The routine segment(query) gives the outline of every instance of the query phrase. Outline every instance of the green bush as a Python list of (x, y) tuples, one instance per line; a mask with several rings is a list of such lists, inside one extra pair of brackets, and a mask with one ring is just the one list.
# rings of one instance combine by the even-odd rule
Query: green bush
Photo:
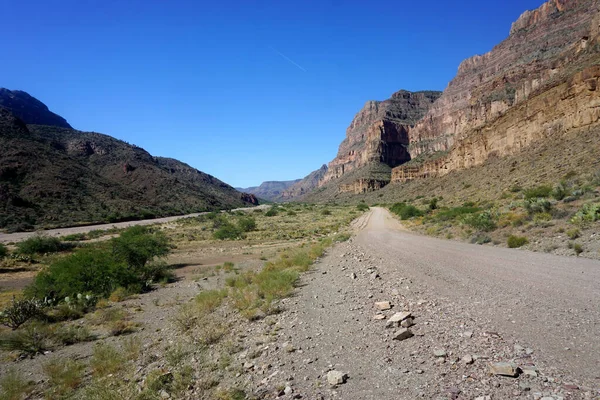
[(577, 256), (579, 256), (582, 252), (583, 254), (584, 249), (582, 245), (578, 243), (570, 242), (568, 245), (568, 247), (574, 250)]
[(278, 211), (276, 206), (272, 206), (265, 214), (265, 216), (270, 217), (278, 215)]
[(134, 226), (123, 231), (119, 237), (112, 239), (112, 251), (116, 258), (125, 262), (129, 268), (138, 271), (143, 269), (147, 263), (157, 257), (164, 257), (169, 253), (170, 249), (168, 239), (162, 231), (151, 232), (147, 227), (139, 226)]
[(550, 186), (546, 185), (542, 185), (534, 188), (527, 189), (523, 192), (524, 194), (525, 199), (546, 198), (550, 196), (553, 190), (554, 189)]
[(566, 232), (567, 236), (572, 240), (576, 239), (580, 237), (581, 233), (578, 228), (573, 228), (575, 229), (571, 229)]
[(11, 368), (0, 378), (0, 398), (6, 400), (21, 400), (28, 397), (28, 393), (31, 391), (32, 387), (31, 383), (27, 381), (15, 370)]
[(423, 216), (423, 212), (417, 208), (411, 205), (407, 205), (406, 203), (395, 203), (389, 210), (397, 215), (403, 220), (409, 219), (415, 217)]
[(0, 259), (2, 259), (8, 256), (9, 252), (7, 248), (4, 244), (0, 243)]
[(243, 232), (250, 232), (256, 230), (257, 226), (256, 220), (254, 218), (250, 217), (243, 217), (238, 220), (237, 225), (238, 223), (238, 228)]
[(480, 231), (487, 232), (494, 230), (497, 227), (494, 216), (493, 216), (491, 211), (487, 210), (486, 211), (482, 211), (472, 214), (467, 214), (463, 216), (462, 221), (463, 223), (472, 227)]
[(434, 219), (438, 221), (450, 221), (455, 219), (464, 215), (471, 214), (478, 212), (480, 209), (471, 205), (472, 206), (466, 206), (456, 207), (448, 209), (441, 209), (435, 214)]
[(242, 234), (241, 229), (231, 223), (227, 223), (223, 225), (212, 234), (215, 239), (222, 240), (230, 239), (233, 240), (238, 239)]
[(438, 198), (435, 198), (431, 199), (428, 205), (429, 210), (432, 211), (437, 209), (438, 207)]
[(562, 200), (570, 194), (567, 188), (567, 185), (563, 182), (561, 182), (554, 188), (551, 194), (554, 199), (558, 201)]
[(326, 216), (330, 215), (332, 214), (330, 210), (328, 209), (324, 209), (321, 211), (321, 215)]
[(357, 210), (362, 212), (367, 211), (371, 208), (365, 203), (359, 203), (356, 208), (357, 208)]
[(57, 238), (44, 235), (38, 234), (27, 239), (17, 244), (17, 249), (18, 253), (27, 255), (42, 254), (58, 252), (62, 250), (61, 241)]
[(600, 220), (600, 203), (594, 203), (592, 204), (586, 204), (571, 218), (570, 223), (577, 224), (581, 225), (587, 223), (594, 222)]
[(528, 243), (528, 239), (525, 237), (521, 237), (513, 235), (510, 235), (507, 240), (507, 244), (509, 248), (518, 248)]
[(544, 198), (531, 198), (533, 199), (526, 200), (524, 204), (525, 209), (527, 210), (530, 215), (540, 213), (544, 213), (549, 211), (552, 209), (552, 205), (550, 201)]
[(24, 355), (33, 356), (46, 350), (50, 347), (51, 332), (46, 325), (29, 323), (19, 330), (2, 333), (0, 336), (0, 349), (8, 351), (17, 351)]
[(137, 292), (147, 289), (151, 283), (168, 275), (168, 270), (164, 264), (150, 262), (157, 257), (166, 255), (170, 249), (167, 239), (161, 232), (153, 233), (142, 227), (134, 227), (126, 230), (117, 238), (111, 240), (111, 249), (89, 247), (81, 249), (70, 255), (60, 259), (51, 264), (47, 269), (39, 273), (32, 284), (26, 288), (26, 294), (30, 297), (41, 299), (46, 298), (58, 301), (68, 298), (75, 301), (81, 297), (84, 300), (89, 298), (87, 294), (97, 297), (106, 298), (118, 287), (126, 288), (131, 292)]

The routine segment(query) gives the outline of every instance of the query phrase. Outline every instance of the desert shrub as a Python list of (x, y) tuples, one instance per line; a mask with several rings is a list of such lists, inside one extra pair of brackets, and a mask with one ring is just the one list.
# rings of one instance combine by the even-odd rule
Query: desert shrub
[(328, 209), (324, 209), (321, 211), (321, 215), (326, 216), (330, 215), (332, 214), (330, 210)]
[(8, 256), (9, 252), (6, 246), (2, 243), (0, 243), (0, 260)]
[(129, 295), (130, 297), (130, 292), (126, 289), (122, 287), (118, 287), (112, 292), (108, 298), (109, 301), (114, 302), (120, 302), (126, 300)]
[(198, 311), (203, 315), (211, 313), (215, 311), (222, 303), (223, 299), (227, 296), (227, 292), (224, 290), (210, 290), (208, 291), (200, 292), (195, 299), (195, 306)]
[(295, 211), (291, 210), (287, 212), (287, 216), (297, 216), (297, 213)]
[(475, 213), (464, 215), (462, 219), (463, 223), (470, 226), (479, 231), (488, 232), (493, 230), (497, 227), (494, 216), (490, 210), (486, 210)]
[(41, 353), (49, 348), (52, 335), (48, 327), (48, 326), (37, 323), (35, 324), (31, 323), (24, 326), (19, 330), (2, 333), (0, 336), (0, 349), (8, 351), (17, 351), (21, 354), (31, 356)]
[(389, 210), (397, 215), (403, 220), (409, 219), (415, 217), (423, 216), (423, 212), (417, 208), (411, 205), (407, 205), (406, 203), (395, 203)]
[(448, 208), (441, 209), (435, 214), (434, 219), (438, 221), (450, 221), (467, 214), (472, 214), (481, 210), (473, 205), (466, 206), (464, 205), (460, 207)]
[(82, 342), (86, 342), (95, 340), (96, 336), (90, 333), (89, 329), (84, 325), (63, 325), (54, 331), (53, 337), (56, 341), (64, 345), (70, 345)]
[(27, 295), (37, 298), (49, 298), (59, 300), (82, 293), (92, 293), (100, 297), (106, 297), (119, 286), (127, 286), (137, 282), (135, 275), (123, 263), (116, 260), (109, 251), (90, 248), (84, 248), (51, 264), (47, 269), (39, 273), (32, 284), (26, 288)]
[(32, 388), (32, 385), (28, 382), (14, 369), (9, 369), (0, 379), (0, 398), (6, 400), (21, 400), (25, 399)]
[(147, 289), (152, 282), (162, 279), (169, 274), (165, 264), (151, 263), (154, 258), (166, 255), (170, 249), (166, 237), (161, 232), (151, 233), (143, 227), (133, 227), (123, 231), (122, 236), (111, 240), (111, 250), (91, 247), (84, 248), (51, 264), (48, 268), (37, 275), (34, 281), (26, 290), (28, 296), (38, 298), (49, 298), (58, 301), (65, 298), (78, 299), (84, 294), (92, 294), (94, 299), (107, 297), (120, 286), (132, 292), (137, 292)]
[(368, 205), (365, 203), (359, 203), (356, 208), (357, 208), (357, 210), (362, 212), (367, 211), (370, 209)]
[(240, 238), (242, 234), (242, 232), (239, 228), (232, 224), (228, 222), (222, 226), (213, 233), (213, 237), (218, 240), (224, 240), (228, 239), (233, 240)]
[(540, 186), (524, 190), (523, 194), (524, 194), (525, 199), (546, 198), (550, 196), (553, 190), (554, 189), (550, 186), (546, 185), (542, 185)]
[(93, 353), (90, 363), (94, 375), (101, 377), (115, 373), (122, 369), (124, 365), (125, 359), (121, 352), (111, 345), (103, 343), (99, 343), (94, 346)]
[(569, 248), (574, 250), (577, 256), (579, 256), (582, 252), (583, 254), (584, 249), (582, 245), (578, 243), (572, 242), (571, 241), (568, 245)]
[(552, 208), (552, 203), (548, 200), (544, 198), (532, 198), (525, 201), (524, 206), (530, 215), (541, 213), (549, 212)]
[(276, 206), (272, 206), (265, 214), (265, 216), (270, 217), (278, 215), (278, 210)]
[(242, 232), (250, 232), (256, 230), (257, 226), (256, 220), (254, 218), (250, 217), (242, 217), (237, 222), (239, 230)]
[(11, 302), (0, 314), (0, 323), (14, 330), (31, 319), (42, 315), (45, 307), (45, 303), (36, 299), (27, 299), (17, 300), (14, 296)]
[(74, 392), (76, 388), (80, 385), (83, 379), (85, 371), (85, 365), (79, 362), (69, 359), (63, 359), (56, 357), (42, 365), (43, 371), (48, 378), (48, 383), (50, 387), (47, 393), (48, 398), (63, 398)]
[(591, 204), (586, 204), (571, 218), (570, 223), (582, 225), (586, 223), (594, 222), (600, 220), (600, 203), (595, 203)]
[(112, 251), (116, 258), (124, 261), (130, 269), (141, 272), (148, 262), (158, 257), (164, 257), (169, 253), (170, 248), (168, 239), (164, 233), (159, 231), (151, 232), (147, 227), (139, 226), (134, 226), (123, 231), (119, 237), (112, 239)]
[(507, 244), (509, 248), (517, 248), (521, 247), (529, 242), (527, 238), (525, 237), (521, 237), (513, 235), (510, 235), (507, 240)]
[(31, 255), (38, 254), (42, 254), (58, 252), (62, 250), (61, 242), (58, 238), (45, 235), (41, 234), (37, 234), (17, 244), (17, 252), (21, 254)]
[(566, 232), (567, 237), (572, 240), (579, 238), (581, 234), (581, 233), (578, 228), (574, 228), (567, 231)]
[(489, 236), (482, 234), (477, 234), (471, 238), (471, 243), (481, 245), (486, 244), (492, 242), (492, 240)]
[(436, 210), (438, 207), (438, 198), (433, 197), (435, 198), (431, 199), (428, 205), (428, 209), (431, 211)]
[(558, 201), (562, 200), (569, 195), (569, 191), (567, 187), (566, 183), (562, 182), (557, 185), (556, 185), (552, 191), (551, 195), (554, 199)]
[(74, 233), (76, 234), (72, 234), (61, 237), (62, 240), (68, 242), (78, 241), (82, 241), (87, 239), (87, 237), (85, 233)]
[(246, 396), (245, 392), (239, 389), (220, 389), (215, 392), (215, 399), (218, 400), (243, 400), (247, 397)]

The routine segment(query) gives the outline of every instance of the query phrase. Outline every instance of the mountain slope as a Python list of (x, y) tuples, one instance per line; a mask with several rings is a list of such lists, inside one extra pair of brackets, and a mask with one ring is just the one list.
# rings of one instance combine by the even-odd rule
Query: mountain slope
[(306, 194), (311, 192), (315, 190), (318, 186), (319, 182), (323, 179), (328, 170), (327, 165), (323, 165), (320, 169), (314, 171), (293, 185), (283, 192), (277, 200), (286, 201), (295, 200), (299, 199)]
[(53, 126), (67, 128), (72, 128), (64, 118), (50, 111), (47, 106), (27, 93), (22, 91), (12, 91), (4, 88), (0, 88), (0, 107), (4, 107), (11, 111), (16, 116), (27, 124), (35, 124)]
[(256, 203), (256, 197), (241, 194), (230, 186), (213, 177), (176, 160), (152, 156), (144, 150), (106, 135), (83, 132), (55, 126), (28, 125), (4, 108), (0, 108), (0, 200), (0, 228), (15, 230), (121, 220), (171, 215), (244, 206)]
[(265, 181), (260, 185), (255, 187), (243, 188), (235, 188), (238, 190), (246, 193), (250, 193), (261, 199), (272, 201), (279, 199), (284, 191), (301, 180), (297, 179), (298, 180), (284, 181)]

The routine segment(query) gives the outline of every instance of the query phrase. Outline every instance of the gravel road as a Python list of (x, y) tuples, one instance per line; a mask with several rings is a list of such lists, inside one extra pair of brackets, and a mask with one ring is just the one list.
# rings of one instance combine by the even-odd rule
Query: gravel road
[[(279, 316), (277, 345), (268, 347), (254, 363), (259, 371), (254, 381), (256, 392), (272, 392), (289, 385), (290, 393), (312, 399), (408, 399), (421, 398), (444, 399), (600, 399), (600, 262), (587, 259), (569, 258), (531, 252), (441, 240), (409, 233), (383, 208), (374, 208), (357, 223), (361, 231), (348, 242), (336, 246), (316, 266), (315, 271), (305, 275), (297, 296), (284, 301), (286, 311)], [(413, 337), (401, 341), (393, 339), (399, 328), (385, 326), (390, 317), (398, 311), (409, 311), (414, 315)], [(515, 363), (522, 371), (517, 378), (491, 374), (490, 366), (499, 362)], [(348, 375), (347, 383), (330, 386), (326, 376), (332, 369)], [(393, 309), (380, 311), (374, 304), (381, 301), (390, 301)]]
[[(142, 225), (148, 225), (172, 222), (184, 218), (188, 218), (208, 214), (208, 212), (204, 212), (202, 213), (196, 213), (185, 215), (142, 220), (113, 223), (61, 228), (33, 232), (0, 233), (0, 243), (16, 243), (25, 240), (30, 237), (35, 235), (40, 232), (50, 236), (63, 236), (81, 233), (86, 233), (95, 230), (123, 229), (131, 226)], [(270, 207), (266, 205), (247, 208), (239, 208), (231, 211), (242, 211), (260, 208), (264, 209)]]

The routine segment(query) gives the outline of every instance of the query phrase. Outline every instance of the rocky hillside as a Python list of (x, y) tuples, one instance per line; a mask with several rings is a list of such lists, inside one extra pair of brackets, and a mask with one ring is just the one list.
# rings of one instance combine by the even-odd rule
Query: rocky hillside
[[(0, 228), (11, 230), (23, 230), (37, 228), (154, 217), (237, 207), (258, 203), (253, 195), (244, 195), (228, 185), (213, 177), (176, 160), (152, 156), (143, 149), (103, 134), (84, 132), (58, 126), (28, 125), (5, 108), (0, 108), (0, 215)], [(33, 115), (33, 120), (38, 120), (33, 111), (25, 110), (25, 115)], [(45, 106), (39, 109), (47, 110)]]
[(275, 200), (286, 201), (298, 199), (305, 195), (305, 194), (310, 193), (315, 190), (318, 186), (319, 182), (323, 179), (328, 170), (328, 166), (324, 164), (319, 169), (312, 172), (308, 175), (290, 187), (286, 190), (282, 192), (281, 196)]
[(494, 157), (502, 157), (517, 153), (538, 141), (553, 141), (559, 146), (567, 134), (591, 128), (600, 121), (600, 94), (598, 80), (600, 76), (600, 14), (598, 1), (589, 0), (551, 0), (536, 10), (525, 12), (512, 26), (509, 37), (488, 53), (465, 60), (460, 66), (457, 75), (421, 121), (412, 129), (409, 150), (413, 161), (393, 170), (392, 180), (399, 183), (418, 178), (443, 175), (453, 171), (479, 165)]
[(24, 91), (12, 91), (4, 88), (0, 88), (0, 106), (8, 109), (17, 117), (27, 124), (32, 124), (52, 126), (67, 128), (72, 128), (65, 119), (49, 110), (47, 106)]
[(301, 178), (296, 180), (286, 181), (268, 181), (264, 182), (260, 185), (255, 187), (243, 188), (235, 188), (238, 190), (246, 193), (250, 193), (261, 199), (272, 201), (275, 201), (281, 198), (283, 192), (295, 184), (301, 181)]
[[(401, 90), (393, 94), (390, 99), (383, 101), (368, 101), (354, 118), (346, 132), (346, 137), (340, 146), (336, 158), (329, 163), (327, 172), (318, 185), (323, 186), (334, 180), (339, 179), (354, 170), (360, 169), (374, 163), (395, 167), (409, 161), (411, 157), (407, 149), (410, 142), (410, 132), (413, 125), (422, 118), (435, 100), (440, 96), (441, 92), (427, 91), (413, 93), (405, 90)], [(387, 182), (368, 182), (370, 177), (366, 175), (364, 184), (377, 186), (389, 182), (389, 175), (385, 178)], [(357, 184), (362, 188), (361, 184), (349, 181), (349, 185)]]

